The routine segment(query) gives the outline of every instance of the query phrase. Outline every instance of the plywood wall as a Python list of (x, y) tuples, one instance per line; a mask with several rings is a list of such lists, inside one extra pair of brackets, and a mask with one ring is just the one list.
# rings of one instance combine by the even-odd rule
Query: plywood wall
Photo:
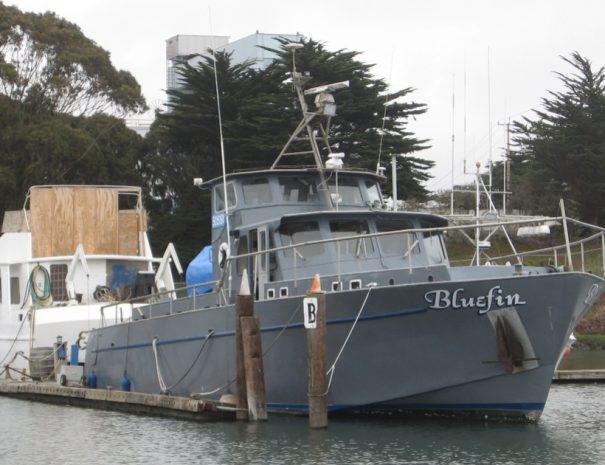
[(30, 202), (33, 257), (73, 255), (78, 245), (82, 244), (87, 255), (107, 254), (139, 255), (139, 244), (140, 234), (145, 228), (145, 216), (142, 210), (118, 210), (118, 196), (122, 189), (107, 187), (71, 186), (63, 187), (32, 187)]

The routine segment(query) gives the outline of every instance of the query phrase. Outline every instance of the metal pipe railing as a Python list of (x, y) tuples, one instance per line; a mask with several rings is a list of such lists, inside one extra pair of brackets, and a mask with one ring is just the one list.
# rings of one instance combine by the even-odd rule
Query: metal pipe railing
[[(558, 251), (562, 249), (566, 250), (568, 265), (572, 267), (572, 260), (571, 247), (581, 245), (582, 270), (585, 271), (585, 255), (584, 244), (601, 237), (602, 261), (605, 270), (605, 228), (590, 224), (566, 217), (563, 209), (562, 216), (526, 219), (522, 220), (489, 222), (480, 224), (480, 228), (501, 228), (510, 244), (513, 243), (504, 227), (510, 226), (531, 225), (558, 222), (563, 222), (565, 240), (564, 244), (528, 251), (518, 252), (512, 245), (513, 253), (490, 258), (490, 260), (502, 260), (508, 258), (516, 258), (520, 264), (523, 257), (552, 251), (554, 255), (555, 266), (558, 266)], [(233, 262), (243, 258), (256, 257), (261, 254), (274, 253), (293, 249), (293, 257), (295, 268), (294, 281), (298, 279), (296, 271), (298, 258), (298, 249), (303, 247), (359, 239), (360, 234), (335, 238), (307, 241), (228, 257), (225, 267), (230, 267)], [(470, 224), (466, 225), (459, 225), (423, 228), (415, 228), (363, 234), (363, 238), (381, 237), (406, 233), (408, 241), (407, 253), (410, 257), (408, 268), (412, 268), (410, 249), (418, 243), (418, 239), (415, 240), (414, 245), (410, 247), (410, 241), (412, 234), (431, 232), (438, 232), (443, 233), (459, 231), (466, 236), (465, 230), (473, 230), (477, 228), (477, 224)], [(222, 285), (226, 274), (224, 272), (221, 279), (159, 292), (152, 295), (134, 298), (119, 303), (122, 304), (129, 303), (142, 314), (134, 304), (139, 303), (148, 304), (150, 318), (153, 314), (153, 304), (164, 295), (172, 295), (204, 286), (212, 285), (216, 290), (208, 294), (217, 294), (220, 303), (220, 293), (223, 289)], [(586, 238), (571, 242), (566, 225), (568, 221), (581, 226), (594, 229), (599, 232)], [(169, 300), (170, 312), (173, 313), (173, 302), (175, 298)], [(119, 304), (114, 303), (101, 308), (102, 315), (105, 308), (112, 307)], [(196, 307), (196, 293), (193, 291), (193, 306)]]

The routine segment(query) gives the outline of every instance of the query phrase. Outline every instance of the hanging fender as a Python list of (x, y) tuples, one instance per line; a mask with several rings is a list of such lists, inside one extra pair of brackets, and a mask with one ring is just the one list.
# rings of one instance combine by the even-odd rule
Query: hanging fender
[(220, 269), (224, 269), (226, 263), (229, 258), (230, 254), (229, 248), (227, 243), (224, 242), (220, 244), (218, 251), (218, 264)]

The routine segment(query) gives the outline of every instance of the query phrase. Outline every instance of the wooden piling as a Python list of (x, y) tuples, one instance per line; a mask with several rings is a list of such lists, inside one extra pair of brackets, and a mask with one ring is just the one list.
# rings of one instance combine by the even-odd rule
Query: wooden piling
[(254, 301), (253, 297), (250, 293), (247, 271), (244, 270), (239, 294), (236, 297), (235, 307), (236, 329), (236, 391), (236, 405), (237, 407), (236, 420), (248, 420), (248, 406), (247, 399), (244, 348), (242, 335), (241, 318), (254, 316)]
[(326, 371), (327, 363), (327, 337), (326, 314), (326, 303), (325, 294), (320, 291), (319, 278), (316, 274), (314, 285), (306, 297), (316, 299), (317, 305), (315, 309), (307, 307), (303, 310), (308, 313), (304, 320), (307, 326), (308, 378), (309, 426), (314, 429), (327, 428), (328, 424), (327, 409), (327, 375)]
[(258, 318), (254, 317), (241, 317), (240, 321), (242, 332), (246, 387), (248, 411), (249, 419), (255, 421), (263, 421), (267, 420), (266, 400), (262, 351), (260, 328), (260, 322)]

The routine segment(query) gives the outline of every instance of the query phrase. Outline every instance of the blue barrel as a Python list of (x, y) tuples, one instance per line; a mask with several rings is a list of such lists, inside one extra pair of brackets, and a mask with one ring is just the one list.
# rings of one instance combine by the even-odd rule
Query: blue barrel
[(125, 374), (123, 378), (121, 381), (121, 390), (124, 391), (130, 391), (131, 385), (131, 384), (128, 378), (127, 378)]
[(77, 366), (79, 362), (79, 348), (77, 344), (73, 344), (71, 345), (70, 358), (70, 365), (75, 366)]
[(96, 389), (97, 387), (97, 376), (93, 370), (88, 376), (87, 381), (87, 386), (92, 389)]

